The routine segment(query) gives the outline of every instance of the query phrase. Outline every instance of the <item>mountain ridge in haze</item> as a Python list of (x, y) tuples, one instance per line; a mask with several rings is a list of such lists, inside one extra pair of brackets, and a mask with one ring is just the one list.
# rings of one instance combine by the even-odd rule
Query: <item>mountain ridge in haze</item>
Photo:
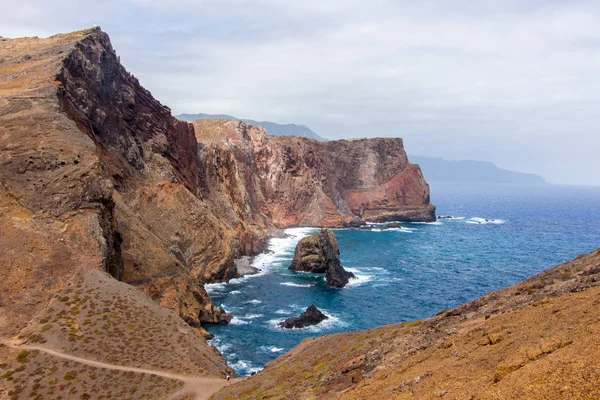
[(466, 160), (447, 160), (438, 157), (418, 156), (409, 156), (411, 162), (419, 164), (427, 181), (458, 182), (489, 183), (543, 184), (547, 184), (546, 180), (541, 176), (536, 174), (511, 171), (497, 167), (493, 162), (486, 161)]
[(213, 114), (197, 113), (195, 114), (182, 114), (175, 116), (178, 118), (185, 121), (192, 121), (198, 119), (226, 119), (241, 120), (251, 125), (260, 126), (266, 129), (269, 134), (276, 136), (301, 136), (310, 138), (319, 141), (326, 141), (329, 140), (317, 134), (305, 125), (291, 124), (280, 124), (268, 121), (258, 121), (250, 119), (243, 119), (224, 114)]

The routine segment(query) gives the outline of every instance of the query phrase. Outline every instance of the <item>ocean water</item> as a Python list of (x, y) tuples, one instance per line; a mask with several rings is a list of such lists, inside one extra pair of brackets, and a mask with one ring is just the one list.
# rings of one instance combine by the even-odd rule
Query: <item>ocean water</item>
[[(297, 228), (286, 230), (290, 237), (270, 240), (270, 253), (259, 255), (253, 263), (263, 271), (257, 275), (237, 279), (225, 284), (206, 285), (214, 303), (233, 313), (234, 317), (230, 325), (207, 327), (216, 337), (210, 342), (218, 348), (238, 375), (246, 375), (295, 346), (304, 338), (341, 331), (363, 329), (380, 325), (428, 317), (440, 310), (453, 307), (491, 291), (511, 284), (553, 266), (600, 247), (600, 187), (486, 185), (434, 183), (431, 187), (432, 202), (438, 207), (437, 215), (452, 215), (454, 219), (441, 219), (434, 223), (405, 223), (402, 229), (365, 231), (354, 229), (335, 229), (340, 248), (342, 265), (359, 277), (341, 290), (328, 288), (322, 275), (295, 272), (287, 270), (296, 244), (302, 237), (319, 231), (312, 228)], [(331, 318), (316, 326), (302, 329), (284, 330), (276, 324), (287, 317), (298, 315), (313, 303)]]

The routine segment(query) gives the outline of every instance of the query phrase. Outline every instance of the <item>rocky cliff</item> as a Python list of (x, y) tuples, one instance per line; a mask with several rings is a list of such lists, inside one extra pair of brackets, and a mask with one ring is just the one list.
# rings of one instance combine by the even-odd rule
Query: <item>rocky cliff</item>
[[(384, 219), (427, 220), (434, 219), (428, 188), (417, 166), (408, 162), (400, 139), (380, 139), (323, 143), (295, 137), (270, 138), (264, 130), (236, 121), (213, 121), (189, 123), (178, 120), (123, 68), (106, 34), (97, 28), (44, 38), (0, 39), (0, 240), (0, 267), (3, 278), (0, 282), (0, 337), (17, 335), (45, 314), (53, 315), (47, 305), (76, 280), (89, 283), (88, 274), (104, 270), (115, 280), (134, 286), (148, 295), (132, 299), (139, 309), (149, 309), (145, 303), (151, 300), (174, 311), (194, 328), (205, 322), (220, 323), (230, 318), (212, 304), (202, 284), (209, 281), (223, 281), (238, 275), (234, 262), (239, 256), (256, 254), (264, 248), (271, 228), (301, 225), (330, 226)], [(212, 372), (226, 370), (223, 362), (212, 365)]]
[[(295, 226), (318, 226), (329, 227), (359, 224), (365, 221), (435, 221), (435, 207), (430, 204), (429, 187), (425, 181), (418, 165), (409, 163), (400, 138), (380, 138), (321, 142), (301, 137), (272, 137), (262, 128), (249, 125), (241, 121), (200, 119), (193, 122), (197, 138), (209, 158), (202, 164), (208, 169), (213, 169), (223, 183), (227, 183), (227, 177), (241, 182), (244, 189), (239, 195), (250, 200), (245, 203), (250, 213), (257, 211), (264, 219), (279, 228)], [(237, 173), (230, 177), (231, 164), (236, 166)]]

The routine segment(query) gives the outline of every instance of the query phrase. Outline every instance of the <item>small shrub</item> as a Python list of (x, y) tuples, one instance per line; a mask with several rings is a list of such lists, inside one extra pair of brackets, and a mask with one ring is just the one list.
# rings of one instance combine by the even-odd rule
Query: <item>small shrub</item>
[(4, 372), (4, 373), (0, 376), (5, 379), (9, 379), (14, 373), (14, 371), (12, 370), (8, 370)]
[(324, 367), (327, 363), (326, 361), (317, 365), (313, 368), (313, 372), (317, 372)]
[(23, 350), (17, 355), (16, 359), (18, 362), (23, 363), (27, 362), (27, 357), (29, 356), (30, 352), (26, 350)]
[(64, 375), (64, 380), (69, 381), (70, 381), (76, 378), (77, 376), (77, 372), (75, 371), (67, 371)]
[(414, 320), (416, 321), (409, 322), (408, 321), (407, 326), (411, 327), (415, 327), (421, 324), (422, 321), (420, 320)]

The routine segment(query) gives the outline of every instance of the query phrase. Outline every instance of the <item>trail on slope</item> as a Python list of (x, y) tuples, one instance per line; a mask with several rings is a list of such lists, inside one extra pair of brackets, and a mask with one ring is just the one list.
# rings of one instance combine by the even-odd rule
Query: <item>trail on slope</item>
[[(15, 349), (30, 350), (37, 350), (48, 354), (57, 357), (80, 363), (99, 368), (114, 370), (147, 374), (152, 374), (166, 378), (180, 380), (186, 385), (179, 391), (171, 395), (170, 399), (175, 399), (181, 396), (189, 394), (193, 394), (196, 400), (208, 400), (211, 395), (215, 393), (223, 387), (227, 385), (227, 380), (220, 378), (194, 377), (164, 371), (133, 367), (117, 365), (87, 359), (63, 353), (55, 350), (40, 346), (30, 345), (26, 345), (18, 341), (12, 340), (0, 340), (0, 342), (7, 346)], [(243, 380), (244, 378), (231, 379), (231, 383)]]

